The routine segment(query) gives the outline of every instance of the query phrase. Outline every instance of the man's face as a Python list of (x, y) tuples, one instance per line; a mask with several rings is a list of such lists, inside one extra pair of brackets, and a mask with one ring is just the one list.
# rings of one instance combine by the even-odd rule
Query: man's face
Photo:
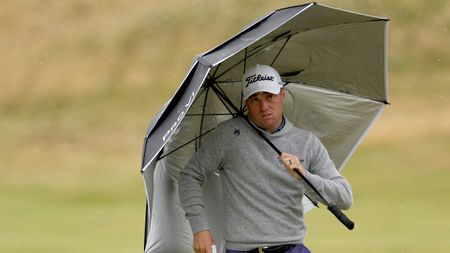
[(271, 133), (275, 131), (280, 125), (282, 121), (282, 116), (284, 97), (284, 89), (281, 89), (280, 94), (274, 94), (266, 92), (259, 92), (252, 95), (245, 101), (246, 105), (248, 109), (248, 114), (251, 119), (260, 127)]

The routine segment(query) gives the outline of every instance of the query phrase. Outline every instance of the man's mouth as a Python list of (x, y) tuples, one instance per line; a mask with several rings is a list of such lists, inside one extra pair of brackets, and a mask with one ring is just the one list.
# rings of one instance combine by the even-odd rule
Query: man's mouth
[(261, 117), (263, 119), (270, 119), (272, 116), (273, 115), (269, 113), (267, 114), (262, 114)]

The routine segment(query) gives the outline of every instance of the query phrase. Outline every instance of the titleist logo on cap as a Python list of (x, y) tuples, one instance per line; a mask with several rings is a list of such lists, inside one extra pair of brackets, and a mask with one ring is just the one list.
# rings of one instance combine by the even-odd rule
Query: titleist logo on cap
[(254, 74), (254, 75), (249, 76), (245, 79), (246, 83), (245, 87), (247, 87), (251, 84), (260, 81), (274, 81), (275, 77), (273, 76), (264, 75), (258, 74), (259, 75)]

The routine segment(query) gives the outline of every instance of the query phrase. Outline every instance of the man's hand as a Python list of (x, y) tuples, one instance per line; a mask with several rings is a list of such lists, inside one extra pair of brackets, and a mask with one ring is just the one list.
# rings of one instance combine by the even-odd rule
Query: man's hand
[(212, 245), (215, 245), (215, 243), (212, 235), (210, 231), (211, 230), (205, 230), (198, 232), (194, 235), (193, 246), (195, 253), (212, 253)]
[(296, 179), (301, 180), (301, 177), (293, 170), (295, 169), (299, 170), (302, 175), (304, 176), (306, 175), (306, 171), (305, 170), (301, 164), (298, 157), (294, 155), (286, 153), (282, 153), (280, 156), (280, 158), (284, 165), (287, 169), (290, 174), (296, 178)]

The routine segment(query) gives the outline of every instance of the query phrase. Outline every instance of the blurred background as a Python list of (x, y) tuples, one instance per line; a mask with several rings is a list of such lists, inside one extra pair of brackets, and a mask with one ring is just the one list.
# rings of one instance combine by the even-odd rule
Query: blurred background
[[(143, 252), (145, 197), (140, 171), (142, 146), (148, 123), (163, 104), (172, 97), (187, 71), (194, 56), (212, 48), (239, 32), (250, 21), (275, 9), (305, 3), (300, 1), (216, 0), (177, 1), (135, 0), (64, 0), (1, 0), (0, 8), (0, 252)], [(332, 217), (324, 207), (308, 213), (306, 217), (309, 228), (306, 244), (315, 252), (447, 252), (450, 248), (450, 35), (450, 2), (445, 0), (368, 0), (324, 1), (318, 3), (362, 13), (390, 18), (389, 29), (389, 99), (391, 104), (377, 121), (343, 171), (353, 187), (355, 201), (351, 210), (346, 212), (356, 223), (355, 230), (349, 231)]]

